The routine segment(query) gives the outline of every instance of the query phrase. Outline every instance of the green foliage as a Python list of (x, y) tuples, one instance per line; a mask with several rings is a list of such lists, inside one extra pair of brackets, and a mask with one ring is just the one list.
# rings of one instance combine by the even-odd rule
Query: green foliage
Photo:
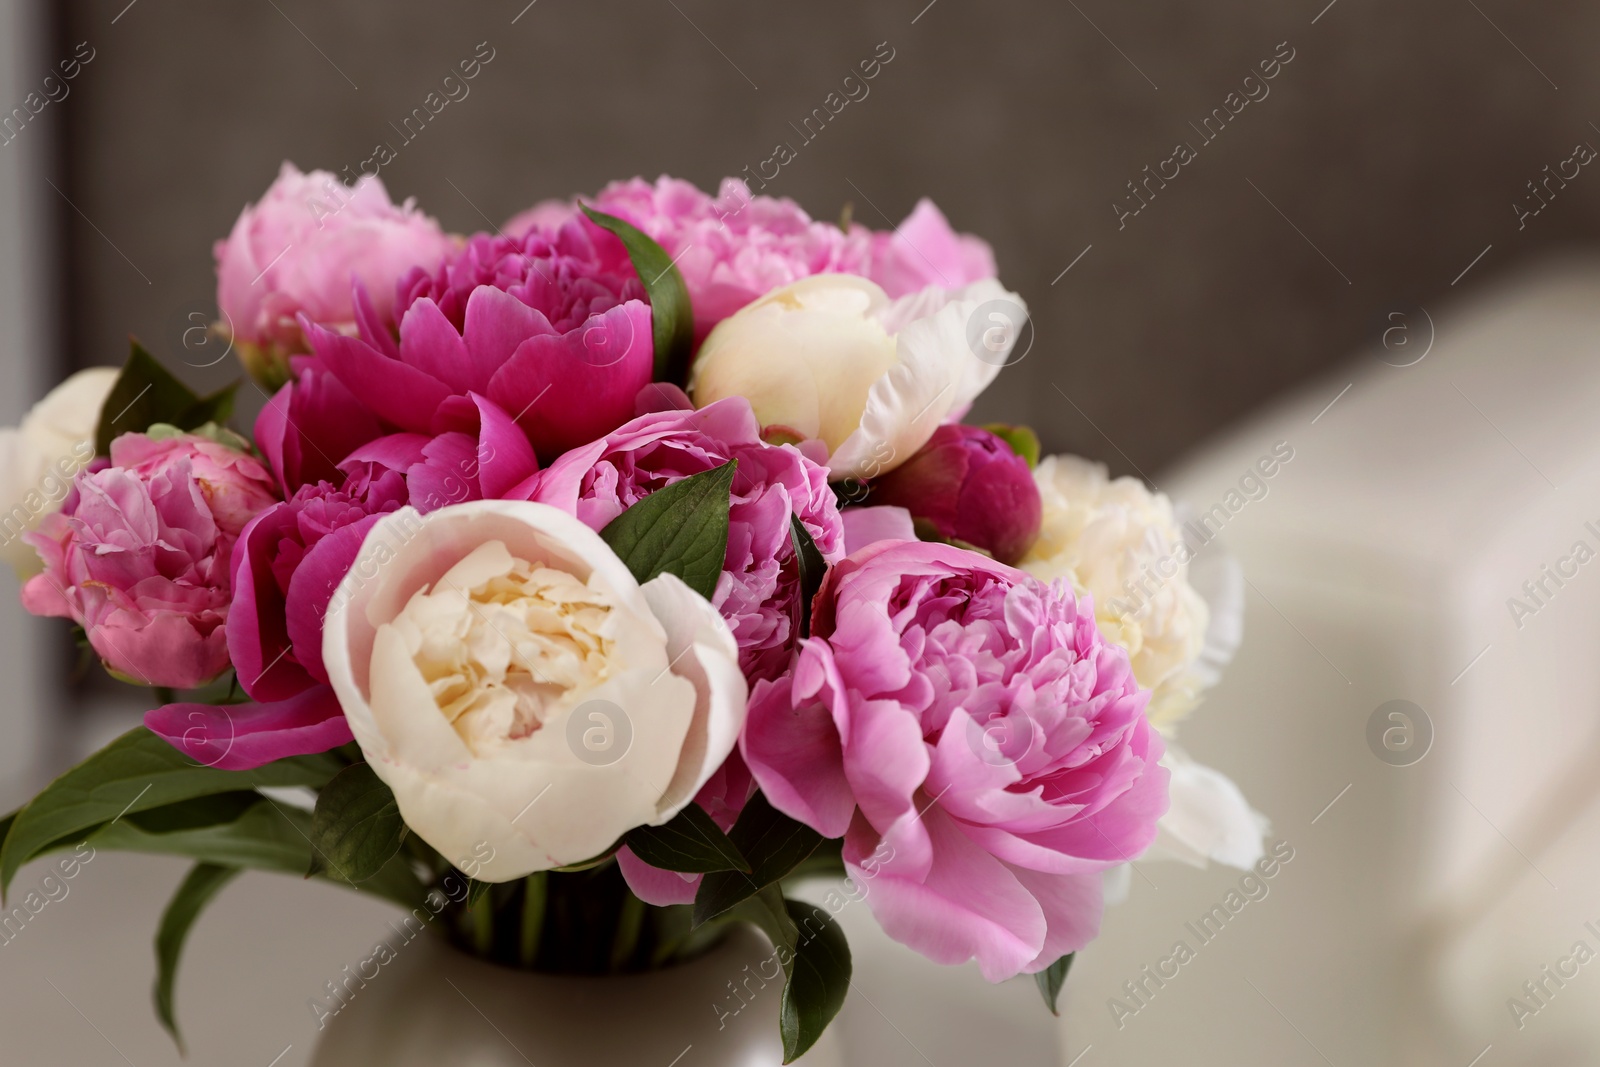
[(686, 382), (693, 342), (694, 324), (688, 289), (671, 257), (649, 236), (623, 220), (595, 210), (585, 205), (583, 209), (588, 218), (621, 239), (649, 298), (652, 316), (652, 333), (654, 360), (654, 380), (682, 384)]
[(1070, 953), (1057, 960), (1048, 967), (1034, 975), (1039, 990), (1052, 1014), (1059, 1014), (1058, 1003), (1059, 996), (1075, 955)]
[(96, 455), (109, 455), (111, 440), (124, 433), (144, 431), (154, 424), (163, 423), (185, 430), (196, 429), (208, 423), (224, 424), (232, 411), (237, 382), (206, 396), (196, 394), (173, 375), (136, 341), (131, 341), (130, 354), (102, 407), (96, 435)]
[(726, 912), (790, 874), (817, 849), (823, 839), (816, 831), (777, 811), (759, 791), (745, 806), (729, 835), (731, 842), (749, 862), (749, 873), (735, 870), (708, 874), (702, 881), (694, 902), (694, 920), (700, 924)]
[(364, 762), (351, 765), (338, 773), (319, 793), (312, 822), (310, 875), (323, 874), (345, 882), (360, 883), (374, 876), (399, 852), (407, 831), (395, 798), (388, 786)]
[(69, 839), (81, 840), (103, 825), (151, 809), (197, 798), (267, 786), (320, 788), (343, 767), (336, 757), (326, 754), (280, 760), (249, 771), (227, 771), (200, 765), (148, 729), (138, 726), (56, 779), (16, 814), (0, 850), (0, 893), (8, 888), (18, 869), (31, 858)]
[(640, 827), (626, 834), (626, 843), (639, 858), (656, 867), (666, 870), (685, 873), (732, 872), (749, 872), (752, 866), (705, 811), (692, 802), (665, 825)]
[(664, 572), (676, 575), (703, 597), (710, 599), (722, 570), (728, 540), (730, 493), (738, 460), (731, 460), (715, 469), (685, 478), (657, 491), (625, 510), (601, 531), (601, 536), (642, 584)]

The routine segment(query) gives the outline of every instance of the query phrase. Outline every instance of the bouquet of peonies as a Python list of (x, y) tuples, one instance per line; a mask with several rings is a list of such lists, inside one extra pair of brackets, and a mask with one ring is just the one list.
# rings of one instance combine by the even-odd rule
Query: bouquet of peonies
[(784, 887), (807, 875), (843, 875), (891, 937), (944, 965), (975, 959), (988, 980), (1034, 974), (1052, 1010), (1073, 953), (1094, 938), (1115, 875), (1146, 852), (1248, 866), (1260, 857), (1262, 822), (1228, 779), (1181, 756), (1163, 737), (1196, 702), (1239, 639), (1237, 575), (1187, 546), (1168, 500), (1073, 456), (1043, 458), (1028, 428), (960, 421), (1031, 331), (1022, 299), (998, 284), (992, 252), (925, 201), (892, 233), (822, 222), (729, 178), (715, 198), (678, 179), (621, 181), (580, 202), (543, 202), (494, 232), (456, 237), (368, 176), (352, 187), (289, 166), (217, 247), (219, 326), (268, 400), (249, 439), (227, 428), (234, 390), (198, 396), (136, 345), (122, 372), (86, 371), (55, 390), (4, 440), (5, 540), (31, 613), (69, 618), (111, 674), (160, 695), (144, 723), (67, 772), (1, 825), (0, 886), (33, 858), (78, 844), (180, 855), (197, 861), (160, 922), (156, 1006), (176, 1035), (172, 989), (181, 943), (203, 904), (244, 867), (319, 877), (431, 914), (459, 948), (504, 964), (555, 972), (606, 973), (664, 966), (704, 949), (730, 921), (758, 924), (786, 971), (781, 1034), (790, 1060), (813, 1044), (845, 999), (851, 960), (831, 907), (787, 898)]

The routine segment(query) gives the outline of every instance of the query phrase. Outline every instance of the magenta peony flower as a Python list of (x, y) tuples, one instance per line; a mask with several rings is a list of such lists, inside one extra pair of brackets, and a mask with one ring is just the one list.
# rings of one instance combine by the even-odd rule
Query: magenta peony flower
[(60, 511), (47, 517), (26, 539), (39, 551), (45, 569), (22, 587), (23, 605), (34, 614), (70, 617), (84, 627), (91, 645), (112, 671), (135, 682), (191, 689), (219, 675), (228, 666), (225, 620), (230, 598), (229, 562), (234, 544), (247, 522), (277, 499), (271, 473), (253, 457), (207, 438), (174, 432), (169, 435), (124, 434), (112, 443), (110, 466), (80, 472)]
[(248, 365), (268, 365), (280, 371), (289, 355), (306, 351), (298, 316), (336, 330), (354, 329), (353, 283), (361, 283), (372, 295), (375, 311), (385, 319), (392, 311), (396, 282), (414, 268), (435, 269), (456, 243), (431, 218), (415, 210), (412, 200), (395, 206), (377, 176), (363, 176), (352, 188), (325, 170), (303, 174), (287, 161), (261, 201), (243, 209), (228, 238), (215, 244), (219, 307)]
[(146, 725), (200, 762), (229, 769), (243, 769), (288, 756), (323, 751), (351, 740), (350, 730), (332, 693), (322, 657), (323, 625), (330, 601), (379, 518), (408, 504), (426, 513), (454, 503), (529, 491), (538, 466), (528, 440), (504, 412), (488, 400), (469, 393), (479, 423), (472, 433), (450, 431), (433, 437), (412, 433), (389, 434), (355, 448), (337, 467), (338, 482), (302, 483), (290, 499), (262, 512), (245, 528), (232, 562), (233, 602), (228, 615), (228, 650), (242, 689), (259, 703), (225, 708), (194, 704), (171, 704), (146, 715)]
[(409, 499), (402, 474), (388, 470), (354, 491), (324, 482), (302, 486), (293, 497), (260, 514), (246, 529), (233, 558), (232, 581), (234, 592), (228, 635), (229, 653), (244, 691), (260, 702), (284, 700), (328, 679), (321, 660), (322, 619), (333, 592), (353, 562), (364, 536), (378, 516), (403, 506)]
[(384, 431), (377, 417), (317, 359), (299, 356), (292, 361), (292, 376), (260, 411), (254, 427), (255, 442), (288, 496), (304, 485), (339, 480), (338, 464), (354, 449), (380, 436)]
[(620, 240), (583, 219), (573, 219), (554, 232), (534, 232), (517, 239), (477, 235), (460, 254), (435, 273), (415, 272), (400, 285), (398, 341), (366, 297), (357, 296), (358, 336), (348, 336), (308, 323), (311, 346), (329, 371), (387, 424), (400, 430), (430, 434), (469, 429), (478, 417), (470, 392), (493, 400), (523, 428), (539, 455), (550, 458), (611, 431), (632, 415), (636, 394), (651, 379), (653, 358), (651, 311)]
[(791, 537), (791, 515), (798, 515), (827, 561), (843, 556), (843, 529), (834, 497), (827, 484), (827, 471), (793, 447), (764, 444), (753, 412), (743, 398), (730, 398), (697, 411), (670, 410), (636, 418), (600, 440), (566, 454), (539, 475), (531, 499), (563, 508), (597, 531), (637, 501), (674, 482), (737, 458), (725, 568), (712, 598), (739, 642), (741, 667), (750, 680), (774, 677), (785, 669), (792, 649), (799, 596), (798, 574)]
[(930, 524), (942, 539), (962, 541), (988, 552), (1003, 563), (1014, 564), (1028, 551), (1039, 533), (1042, 510), (1040, 494), (1026, 460), (995, 434), (978, 427), (947, 422), (936, 429), (926, 444), (904, 463), (872, 483), (871, 503), (905, 508), (915, 518)]
[(803, 642), (792, 673), (755, 687), (740, 748), (757, 782), (774, 806), (829, 836), (845, 835), (844, 858), (855, 881), (870, 885), (867, 902), (888, 934), (937, 962), (955, 964), (975, 957), (989, 981), (1042, 969), (1096, 935), (1102, 903), (1100, 871), (1138, 856), (1153, 840), (1167, 801), (1167, 772), (1156, 765), (1164, 746), (1142, 712), (1149, 694), (1137, 687), (1125, 651), (1102, 640), (1088, 600), (1077, 600), (1066, 582), (1050, 585), (975, 553), (942, 544), (882, 541), (832, 567), (814, 604), (813, 637)]

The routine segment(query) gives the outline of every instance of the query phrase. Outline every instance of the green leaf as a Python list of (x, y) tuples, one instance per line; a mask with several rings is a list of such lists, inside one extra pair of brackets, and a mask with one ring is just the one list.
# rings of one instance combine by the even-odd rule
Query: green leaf
[(1041, 446), (1038, 436), (1029, 426), (987, 423), (983, 428), (1003, 440), (1016, 454), (1024, 459), (1030, 469), (1037, 468), (1041, 453)]
[(155, 940), (158, 972), (153, 991), (158, 1017), (183, 1052), (183, 1044), (175, 1017), (173, 998), (178, 963), (186, 937), (200, 913), (222, 888), (239, 873), (238, 869), (201, 862), (193, 867), (179, 887), (164, 912)]
[(785, 1052), (785, 1063), (792, 1062), (812, 1047), (842, 1007), (850, 987), (852, 968), (851, 954), (843, 931), (823, 909), (800, 901), (785, 900), (789, 915), (798, 928), (798, 939), (782, 997), (780, 1023)]
[[(243, 794), (254, 799), (242, 810), (233, 810), (232, 793), (128, 816), (88, 836), (88, 843), (97, 849), (176, 855), (215, 865), (304, 874), (312, 851), (300, 825), (285, 812), (298, 809), (284, 809), (258, 794)], [(183, 825), (172, 818), (175, 811), (194, 805), (215, 803), (218, 817), (206, 824)]]
[(1039, 990), (1052, 1014), (1059, 1015), (1058, 999), (1075, 955), (1070, 953), (1060, 958), (1043, 970), (1035, 973), (1034, 977)]
[(733, 844), (750, 863), (750, 872), (727, 871), (707, 874), (697, 892), (693, 907), (695, 923), (704, 923), (729, 910), (790, 874), (815, 851), (823, 839), (818, 832), (774, 809), (759, 791), (746, 805), (729, 835)]
[(237, 382), (201, 398), (170, 372), (135, 340), (131, 342), (130, 354), (101, 409), (96, 435), (96, 454), (108, 455), (112, 440), (123, 433), (144, 431), (153, 424), (166, 423), (188, 431), (209, 422), (224, 423), (232, 411)]
[(312, 853), (310, 874), (323, 874), (355, 884), (375, 875), (400, 851), (406, 829), (392, 791), (365, 762), (352, 765), (336, 774), (318, 796), (311, 832)]
[(672, 259), (653, 239), (627, 222), (584, 205), (582, 210), (594, 223), (615, 234), (621, 239), (646, 290), (651, 307), (654, 362), (654, 380), (671, 382), (681, 385), (686, 382), (693, 342), (694, 324), (688, 289)]
[(809, 637), (810, 631), (812, 601), (820, 588), (828, 565), (799, 516), (791, 514), (791, 540), (795, 550), (800, 582), (800, 595), (798, 599), (799, 620), (797, 629), (800, 637)]
[(53, 781), (18, 813), (0, 851), (0, 895), (8, 887), (20, 866), (58, 842), (128, 815), (194, 798), (267, 786), (320, 788), (343, 766), (335, 756), (324, 754), (283, 759), (249, 771), (227, 771), (200, 765), (146, 728), (138, 726)]
[(216, 391), (198, 399), (181, 413), (173, 424), (183, 430), (196, 430), (208, 424), (215, 424), (221, 429), (232, 414), (239, 384), (237, 380)]
[(665, 825), (640, 827), (626, 834), (625, 842), (641, 860), (661, 869), (687, 873), (704, 873), (726, 871), (750, 872), (751, 866), (735, 845), (699, 805), (691, 803)]
[(729, 525), (730, 494), (738, 460), (730, 460), (723, 465), (668, 485), (628, 508), (601, 531), (601, 536), (642, 584), (662, 573), (672, 573), (709, 600), (712, 596), (725, 559)]
[(784, 899), (776, 886), (768, 886), (742, 903), (729, 916), (755, 923), (767, 934), (786, 975), (780, 1010), (780, 1030), (785, 1052), (784, 1064), (791, 1063), (812, 1047), (843, 1005), (849, 989), (852, 973), (851, 955), (842, 930), (823, 909), (802, 902)]

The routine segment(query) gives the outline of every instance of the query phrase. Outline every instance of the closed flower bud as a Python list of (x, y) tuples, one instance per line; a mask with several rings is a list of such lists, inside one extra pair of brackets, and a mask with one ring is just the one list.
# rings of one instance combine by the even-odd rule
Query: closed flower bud
[(1003, 563), (1014, 564), (1026, 553), (1040, 530), (1041, 498), (1026, 460), (993, 432), (964, 424), (943, 424), (916, 454), (873, 484), (871, 503), (905, 507), (917, 522), (945, 541), (961, 542), (985, 551)]

